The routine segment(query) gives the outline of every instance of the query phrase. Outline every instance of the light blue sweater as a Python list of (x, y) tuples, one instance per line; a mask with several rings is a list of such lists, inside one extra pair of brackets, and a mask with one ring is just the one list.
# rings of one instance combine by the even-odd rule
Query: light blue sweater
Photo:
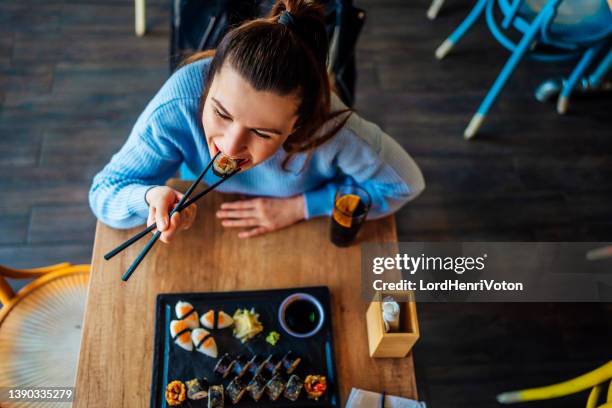
[[(306, 154), (299, 154), (289, 161), (288, 171), (280, 168), (286, 153), (281, 148), (271, 157), (257, 166), (236, 175), (219, 187), (219, 191), (271, 197), (287, 197), (304, 193), (306, 212), (305, 217), (310, 218), (331, 214), (335, 193), (339, 185), (355, 183), (369, 192), (373, 203), (368, 218), (377, 218), (394, 212), (424, 189), (424, 180), (417, 165), (401, 146), (374, 124), (361, 119), (354, 112), (336, 136), (317, 148), (303, 170)], [(174, 73), (150, 102), (138, 119), (123, 147), (95, 177), (89, 193), (90, 205), (94, 213), (103, 223), (116, 228), (130, 228), (144, 223), (149, 212), (144, 197), (150, 186), (162, 185), (181, 168), (181, 174), (197, 175), (211, 161), (198, 113), (199, 102), (210, 60), (201, 60), (186, 66)], [(205, 184), (212, 184), (217, 179), (210, 170), (205, 178)], [(335, 95), (332, 106), (335, 110), (344, 107)]]

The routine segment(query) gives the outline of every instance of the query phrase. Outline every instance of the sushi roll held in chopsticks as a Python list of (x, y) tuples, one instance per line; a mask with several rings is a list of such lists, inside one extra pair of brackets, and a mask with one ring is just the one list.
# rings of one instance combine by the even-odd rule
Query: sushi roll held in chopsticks
[(197, 351), (208, 356), (212, 358), (217, 358), (218, 354), (217, 344), (211, 334), (206, 330), (201, 328), (197, 328), (192, 331), (191, 336), (191, 340), (192, 340), (196, 350)]
[(213, 165), (213, 173), (219, 177), (226, 177), (238, 169), (240, 162), (239, 160), (230, 157), (222, 153), (215, 158)]
[(233, 318), (222, 310), (215, 312), (214, 310), (210, 310), (201, 317), (200, 321), (203, 326), (208, 329), (223, 329), (231, 326), (234, 322)]
[(182, 320), (192, 329), (199, 327), (199, 319), (198, 314), (194, 307), (188, 302), (182, 301), (178, 301), (175, 307), (175, 312), (178, 320)]
[(188, 351), (193, 351), (193, 346), (191, 336), (191, 329), (185, 321), (181, 320), (172, 320), (170, 323), (170, 331), (172, 339), (178, 346)]

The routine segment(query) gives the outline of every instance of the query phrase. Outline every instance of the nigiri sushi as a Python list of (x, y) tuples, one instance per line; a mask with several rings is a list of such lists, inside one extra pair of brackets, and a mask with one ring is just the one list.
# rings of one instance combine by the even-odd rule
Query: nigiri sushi
[(206, 328), (211, 329), (223, 329), (231, 326), (234, 322), (232, 317), (223, 311), (219, 311), (216, 314), (214, 310), (210, 310), (201, 317), (200, 321), (202, 325)]
[(170, 323), (170, 331), (172, 339), (175, 344), (188, 351), (193, 351), (193, 346), (191, 338), (191, 330), (185, 321), (181, 320), (172, 320)]
[(282, 360), (282, 364), (285, 369), (287, 374), (292, 374), (301, 361), (301, 358), (291, 351), (288, 351), (286, 355), (284, 356)]
[(224, 388), (222, 384), (218, 385), (210, 385), (208, 392), (208, 408), (224, 408)]
[(283, 392), (285, 385), (282, 378), (279, 374), (275, 374), (268, 382), (265, 387), (267, 395), (273, 401), (277, 401), (280, 396)]
[(183, 301), (178, 301), (175, 306), (175, 311), (177, 319), (185, 321), (190, 328), (193, 329), (199, 327), (199, 319), (198, 314), (194, 307), (189, 302)]
[(257, 374), (249, 383), (247, 386), (247, 390), (252, 398), (256, 402), (260, 400), (265, 390), (266, 382), (265, 378), (261, 374)]
[(208, 395), (208, 389), (209, 385), (206, 378), (195, 378), (186, 382), (187, 388), (187, 397), (192, 400), (200, 400), (206, 398)]
[(192, 331), (191, 336), (191, 340), (192, 340), (196, 350), (197, 351), (206, 355), (213, 358), (217, 358), (218, 354), (217, 344), (212, 336), (207, 330), (201, 328), (197, 328)]
[(284, 396), (288, 399), (292, 401), (296, 401), (299, 396), (304, 384), (300, 377), (294, 374), (290, 378), (286, 385), (285, 391), (284, 392)]
[(236, 377), (229, 383), (226, 390), (232, 404), (237, 404), (242, 398), (247, 391), (246, 387), (247, 387), (243, 380), (240, 378)]

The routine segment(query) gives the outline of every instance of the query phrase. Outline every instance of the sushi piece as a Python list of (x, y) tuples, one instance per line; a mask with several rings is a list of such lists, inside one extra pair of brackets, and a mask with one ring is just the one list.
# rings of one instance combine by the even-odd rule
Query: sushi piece
[(249, 367), (251, 366), (251, 360), (249, 360), (245, 357), (241, 355), (240, 355), (234, 360), (233, 371), (239, 379), (241, 377), (244, 375), (249, 371)]
[(281, 394), (282, 394), (285, 387), (285, 384), (280, 374), (275, 374), (268, 382), (265, 387), (267, 395), (273, 401), (277, 401)]
[(211, 329), (223, 329), (231, 326), (234, 322), (232, 317), (223, 311), (218, 311), (217, 314), (214, 310), (210, 310), (201, 317), (200, 321), (202, 325), (206, 328)]
[(194, 307), (188, 302), (182, 301), (178, 301), (175, 306), (175, 311), (177, 319), (182, 320), (192, 329), (199, 327), (199, 319), (198, 314)]
[(191, 334), (191, 338), (195, 347), (196, 351), (206, 355), (213, 358), (217, 358), (218, 354), (217, 344), (212, 336), (207, 330), (200, 328), (195, 328)]
[(241, 378), (236, 377), (228, 384), (227, 389), (227, 394), (233, 404), (237, 404), (243, 397), (247, 390), (247, 386)]
[(208, 395), (208, 389), (209, 385), (207, 379), (204, 378), (202, 379), (195, 378), (186, 382), (187, 388), (187, 397), (192, 400), (200, 400), (206, 398)]
[(171, 381), (167, 386), (165, 393), (166, 402), (167, 402), (169, 406), (178, 406), (182, 404), (185, 400), (186, 392), (185, 385), (180, 381)]
[(170, 332), (173, 340), (175, 344), (184, 349), (188, 351), (193, 351), (193, 344), (191, 338), (191, 330), (185, 321), (181, 320), (172, 320), (170, 323)]
[(215, 159), (213, 163), (213, 173), (219, 177), (226, 177), (237, 169), (238, 169), (239, 161), (224, 154), (220, 153)]
[(256, 376), (262, 371), (265, 360), (264, 362), (264, 358), (258, 355), (254, 355), (249, 362), (248, 369), (247, 367), (249, 374), (250, 372), (254, 378)]
[(283, 357), (282, 362), (282, 364), (285, 369), (287, 374), (292, 374), (295, 370), (301, 361), (301, 358), (297, 356), (291, 351), (290, 351)]
[(225, 353), (218, 361), (213, 369), (214, 373), (224, 378), (225, 378), (232, 372), (235, 362), (228, 353)]
[(257, 374), (249, 383), (247, 386), (247, 391), (253, 400), (257, 402), (260, 400), (264, 392), (265, 392), (266, 382), (265, 378), (261, 374)]
[(304, 388), (308, 396), (308, 398), (318, 400), (325, 392), (327, 388), (327, 384), (326, 377), (321, 375), (308, 375), (304, 381)]
[(210, 385), (208, 392), (208, 408), (224, 408), (224, 389), (223, 385)]
[(290, 377), (288, 381), (284, 392), (284, 396), (288, 399), (295, 402), (298, 398), (302, 389), (304, 384), (300, 377), (294, 374)]
[(276, 355), (272, 354), (270, 354), (266, 359), (263, 364), (263, 368), (269, 372), (269, 374), (273, 376), (274, 374), (278, 372), (282, 364), (282, 360), (277, 357)]

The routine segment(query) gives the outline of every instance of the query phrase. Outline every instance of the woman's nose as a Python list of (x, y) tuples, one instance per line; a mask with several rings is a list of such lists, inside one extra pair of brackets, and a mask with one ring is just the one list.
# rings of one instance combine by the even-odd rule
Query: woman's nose
[(227, 133), (223, 136), (223, 148), (225, 154), (232, 156), (236, 156), (244, 152), (246, 149), (248, 134), (248, 130), (242, 128), (238, 126), (232, 126)]

